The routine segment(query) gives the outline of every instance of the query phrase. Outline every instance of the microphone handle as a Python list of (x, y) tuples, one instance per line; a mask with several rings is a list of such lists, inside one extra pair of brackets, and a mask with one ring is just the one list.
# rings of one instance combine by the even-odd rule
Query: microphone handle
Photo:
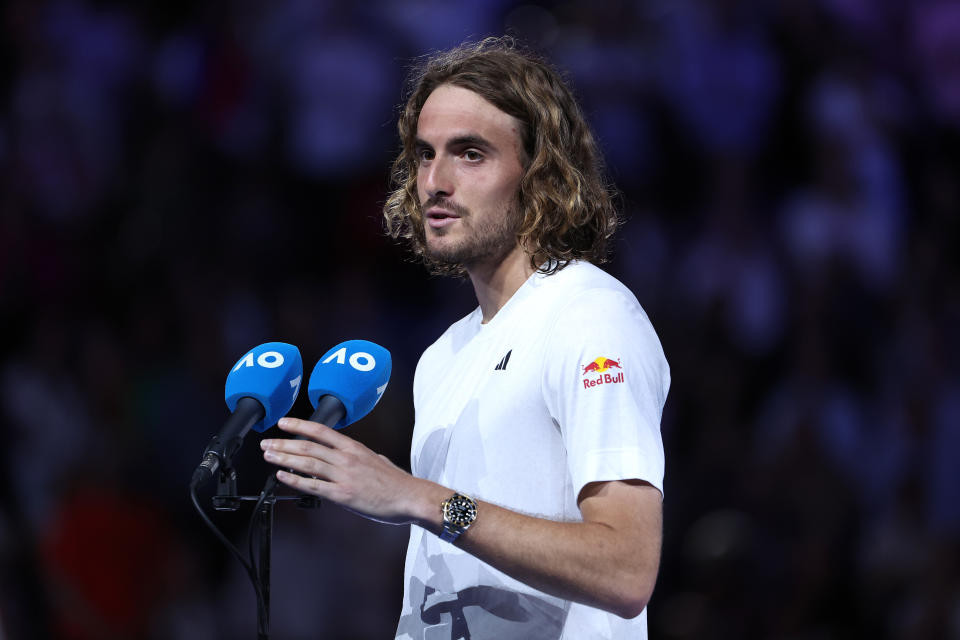
[(311, 415), (309, 421), (318, 422), (328, 426), (333, 427), (341, 421), (346, 413), (346, 409), (342, 402), (335, 396), (331, 395), (322, 395), (318, 401), (315, 410)]
[(218, 434), (213, 437), (205, 450), (203, 459), (194, 472), (191, 482), (193, 486), (213, 477), (217, 472), (221, 465), (229, 461), (242, 445), (243, 439), (252, 427), (265, 417), (265, 409), (259, 401), (251, 397), (243, 397), (238, 400), (236, 407)]
[[(342, 402), (335, 396), (331, 395), (322, 395), (318, 401), (316, 407), (309, 420), (313, 422), (318, 422), (332, 427), (341, 421), (346, 414), (346, 409)], [(262, 493), (269, 495), (275, 491), (278, 481), (274, 473), (267, 478)], [(307, 439), (299, 435), (292, 439)], [(294, 471), (287, 469), (292, 473)]]

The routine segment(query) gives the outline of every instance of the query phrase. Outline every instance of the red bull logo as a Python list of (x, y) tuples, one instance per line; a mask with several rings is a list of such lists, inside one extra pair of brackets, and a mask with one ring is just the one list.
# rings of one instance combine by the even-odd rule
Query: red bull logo
[[(620, 364), (619, 360), (603, 357), (599, 357), (583, 366), (584, 388), (589, 388), (604, 384), (614, 384), (624, 382), (624, 373)], [(611, 369), (622, 369), (618, 374), (608, 373), (606, 372)], [(585, 378), (590, 374), (602, 374), (597, 377)]]

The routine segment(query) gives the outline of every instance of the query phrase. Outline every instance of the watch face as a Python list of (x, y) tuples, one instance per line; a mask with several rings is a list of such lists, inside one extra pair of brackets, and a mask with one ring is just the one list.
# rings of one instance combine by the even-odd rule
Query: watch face
[(445, 518), (452, 524), (459, 527), (467, 527), (473, 522), (477, 514), (476, 504), (470, 499), (458, 494), (448, 500), (445, 507)]

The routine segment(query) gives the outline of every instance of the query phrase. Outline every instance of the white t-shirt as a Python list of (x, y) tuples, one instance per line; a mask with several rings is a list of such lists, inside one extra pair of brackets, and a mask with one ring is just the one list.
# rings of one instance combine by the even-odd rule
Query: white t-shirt
[[(526, 514), (558, 521), (582, 521), (576, 499), (588, 482), (639, 478), (662, 490), (664, 459), (659, 424), (670, 381), (669, 370), (659, 340), (635, 296), (619, 281), (589, 263), (573, 263), (554, 275), (533, 274), (485, 326), (479, 309), (452, 325), (420, 358), (414, 381), (415, 422), (411, 455), (412, 473), (476, 498)], [(646, 611), (632, 620), (540, 592), (510, 577), (417, 526), (412, 526), (405, 567), (405, 597), (396, 638), (403, 640), (510, 640), (646, 639)]]

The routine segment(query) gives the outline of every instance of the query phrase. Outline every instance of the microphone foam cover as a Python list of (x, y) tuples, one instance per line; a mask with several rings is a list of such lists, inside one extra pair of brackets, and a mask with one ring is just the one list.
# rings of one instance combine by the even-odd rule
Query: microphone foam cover
[(251, 397), (259, 401), (265, 409), (265, 417), (251, 428), (261, 433), (276, 424), (280, 418), (287, 414), (293, 406), (301, 385), (303, 370), (301, 354), (296, 346), (281, 342), (271, 342), (257, 346), (244, 355), (233, 367), (227, 377), (225, 388), (225, 402), (232, 412), (241, 397)]
[(333, 395), (342, 402), (346, 411), (343, 419), (331, 427), (340, 429), (362, 418), (373, 409), (387, 387), (392, 367), (392, 360), (389, 351), (374, 343), (364, 340), (349, 340), (335, 346), (323, 356), (313, 369), (308, 386), (308, 395), (311, 403), (315, 409), (322, 395)]

